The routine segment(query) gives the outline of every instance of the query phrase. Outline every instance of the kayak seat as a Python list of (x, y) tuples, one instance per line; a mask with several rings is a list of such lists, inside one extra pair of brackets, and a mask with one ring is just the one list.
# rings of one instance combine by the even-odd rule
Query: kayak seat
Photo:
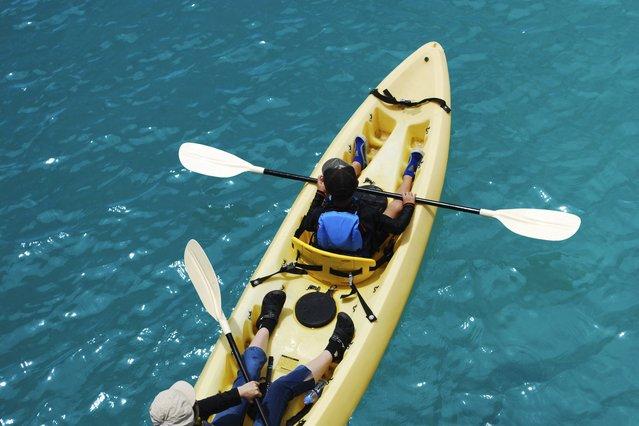
[(376, 270), (377, 263), (373, 258), (368, 258), (351, 256), (329, 252), (310, 245), (298, 238), (292, 236), (292, 246), (296, 253), (296, 262), (304, 268), (309, 275), (327, 284), (348, 285), (349, 274), (352, 274), (354, 283), (359, 283), (369, 278)]

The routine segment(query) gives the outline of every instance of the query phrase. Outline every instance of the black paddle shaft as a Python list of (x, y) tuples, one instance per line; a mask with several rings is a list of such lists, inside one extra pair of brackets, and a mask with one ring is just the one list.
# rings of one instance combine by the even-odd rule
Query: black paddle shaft
[[(423, 204), (474, 214), (480, 214), (480, 209), (460, 205), (450, 204), (445, 202), (437, 201), (419, 197), (416, 197), (416, 203)], [(263, 174), (273, 176), (315, 184), (317, 183), (317, 179), (315, 178), (264, 168)], [(356, 191), (375, 195), (379, 195), (401, 200), (402, 198), (401, 194), (367, 188), (358, 187)]]
[[(239, 366), (241, 372), (244, 377), (247, 384), (251, 379), (248, 374), (246, 367), (237, 347), (234, 339), (231, 333), (227, 333), (226, 337), (230, 346), (235, 359)], [(254, 401), (256, 403), (259, 413), (263, 420), (265, 425), (269, 426), (268, 421), (263, 408), (261, 402), (258, 398), (255, 398)]]

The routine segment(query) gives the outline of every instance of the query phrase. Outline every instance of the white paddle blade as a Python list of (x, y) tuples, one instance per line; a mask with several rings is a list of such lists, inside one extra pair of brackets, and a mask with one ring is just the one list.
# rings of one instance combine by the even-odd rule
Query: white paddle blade
[(247, 171), (257, 173), (263, 173), (264, 168), (257, 167), (246, 161), (230, 153), (213, 147), (195, 143), (188, 142), (182, 144), (179, 149), (179, 158), (183, 166), (189, 170), (198, 173), (209, 176), (225, 178), (232, 177)]
[(575, 234), (579, 228), (582, 220), (577, 216), (573, 214), (560, 211), (539, 209), (506, 209), (493, 211), (485, 209), (481, 209), (480, 214), (488, 217), (492, 217), (498, 220), (507, 228), (511, 231), (520, 235), (532, 238), (550, 241), (561, 241), (569, 238)]
[(187, 272), (205, 308), (210, 315), (220, 323), (224, 334), (228, 334), (230, 329), (221, 307), (221, 298), (219, 284), (217, 277), (209, 260), (201, 246), (197, 241), (192, 239), (186, 245), (184, 256), (185, 264)]

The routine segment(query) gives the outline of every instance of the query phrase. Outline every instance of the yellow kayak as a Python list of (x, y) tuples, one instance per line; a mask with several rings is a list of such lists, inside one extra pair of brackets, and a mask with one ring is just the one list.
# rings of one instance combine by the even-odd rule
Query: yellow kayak
[[(335, 324), (335, 319), (322, 326), (311, 328), (302, 324), (296, 316), (295, 305), (302, 296), (315, 292), (327, 293), (335, 300), (338, 312), (347, 312), (355, 324), (355, 336), (342, 361), (329, 369), (324, 378), (328, 381), (321, 396), (302, 420), (305, 425), (345, 425), (366, 389), (388, 344), (409, 295), (424, 253), (437, 208), (422, 205), (417, 206), (408, 228), (385, 252), (393, 257), (383, 259), (382, 252), (370, 259), (331, 254), (309, 245), (307, 234), (294, 239), (294, 233), (308, 209), (316, 191), (315, 185), (305, 184), (268, 248), (254, 274), (254, 278), (268, 275), (279, 270), (284, 262), (296, 262), (307, 267), (305, 275), (286, 273), (274, 275), (255, 286), (247, 285), (228, 321), (241, 351), (246, 347), (255, 333), (255, 324), (264, 295), (271, 290), (283, 289), (287, 297), (279, 322), (272, 335), (266, 353), (273, 357), (273, 380), (290, 372), (298, 365), (308, 362), (323, 350)], [(353, 138), (362, 133), (368, 141), (368, 165), (359, 177), (360, 185), (370, 181), (383, 190), (394, 192), (400, 183), (411, 149), (420, 147), (424, 152), (424, 160), (416, 175), (412, 191), (419, 197), (438, 200), (443, 186), (448, 154), (451, 122), (449, 78), (444, 50), (437, 42), (430, 42), (421, 47), (398, 66), (377, 86), (377, 94), (369, 95), (337, 135), (313, 170), (312, 176), (317, 177), (321, 172), (321, 166), (328, 158), (339, 157), (351, 162)], [(222, 335), (217, 342), (196, 384), (196, 392), (199, 399), (231, 388), (238, 368)], [(350, 295), (349, 278), (378, 320), (372, 322), (367, 316), (357, 295)], [(283, 423), (303, 408), (303, 397), (298, 397), (289, 404)]]

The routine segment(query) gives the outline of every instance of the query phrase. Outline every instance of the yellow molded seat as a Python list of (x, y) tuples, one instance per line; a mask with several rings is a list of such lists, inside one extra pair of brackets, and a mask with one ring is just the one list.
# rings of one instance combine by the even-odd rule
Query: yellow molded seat
[(312, 246), (293, 236), (292, 241), (292, 245), (296, 253), (297, 261), (304, 264), (317, 266), (317, 270), (314, 268), (307, 269), (309, 275), (319, 280), (328, 284), (338, 284), (347, 285), (349, 273), (352, 273), (354, 282), (358, 283), (363, 281), (370, 277), (375, 271), (377, 262), (374, 259), (344, 255), (328, 252)]

